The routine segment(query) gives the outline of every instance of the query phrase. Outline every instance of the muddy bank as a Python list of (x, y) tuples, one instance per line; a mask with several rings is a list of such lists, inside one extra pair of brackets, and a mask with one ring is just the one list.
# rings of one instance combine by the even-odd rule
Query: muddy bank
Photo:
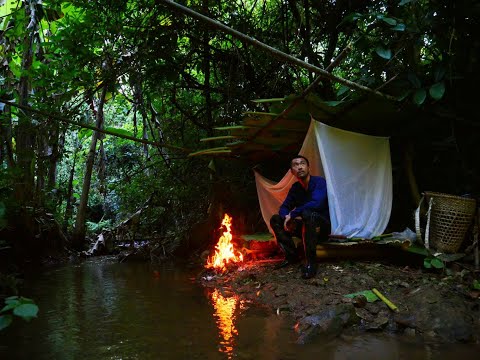
[[(281, 316), (286, 316), (292, 319), (299, 344), (309, 342), (319, 336), (333, 337), (346, 332), (382, 331), (415, 338), (421, 341), (448, 343), (464, 342), (471, 343), (480, 343), (480, 292), (472, 288), (473, 281), (479, 275), (460, 266), (437, 272), (405, 266), (394, 266), (390, 264), (364, 261), (346, 262), (321, 262), (315, 278), (307, 280), (300, 279), (300, 267), (294, 265), (280, 269), (274, 269), (275, 260), (247, 262), (222, 274), (215, 274), (209, 270), (202, 271), (197, 278), (205, 286), (233, 291), (241, 297), (266, 306)], [(347, 299), (344, 295), (353, 293), (376, 288), (398, 307), (398, 312), (393, 311), (381, 300), (370, 302), (362, 296)]]

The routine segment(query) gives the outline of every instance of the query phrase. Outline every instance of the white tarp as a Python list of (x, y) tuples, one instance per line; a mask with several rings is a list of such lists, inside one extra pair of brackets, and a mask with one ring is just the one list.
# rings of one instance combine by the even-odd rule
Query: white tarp
[[(372, 238), (383, 233), (389, 221), (392, 203), (392, 175), (389, 142), (388, 138), (365, 135), (339, 129), (323, 124), (312, 119), (310, 126), (299, 154), (306, 156), (309, 160), (311, 174), (324, 176), (326, 180), (332, 229), (332, 234), (354, 237)], [(289, 170), (278, 183), (272, 181), (255, 172), (257, 191), (263, 218), (270, 230), (269, 221), (272, 215), (277, 213), (291, 186), (296, 180)]]

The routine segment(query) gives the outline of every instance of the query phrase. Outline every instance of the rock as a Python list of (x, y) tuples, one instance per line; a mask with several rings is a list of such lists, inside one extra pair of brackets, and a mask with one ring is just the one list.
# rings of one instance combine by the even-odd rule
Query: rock
[(413, 315), (409, 314), (396, 314), (394, 319), (397, 324), (404, 327), (411, 328), (416, 328), (415, 318)]
[(310, 284), (316, 286), (321, 286), (325, 287), (327, 285), (325, 281), (322, 279), (314, 278), (310, 280)]
[(366, 306), (367, 302), (367, 298), (363, 295), (357, 295), (359, 296), (355, 296), (353, 300), (353, 305), (358, 308), (362, 308)]
[(416, 319), (415, 324), (419, 333), (430, 340), (444, 342), (469, 342), (474, 341), (475, 327), (474, 320), (471, 312), (464, 300), (460, 295), (453, 292), (443, 293), (434, 289), (428, 288), (424, 288), (409, 299), (409, 306), (412, 310), (412, 314)]
[(358, 323), (358, 318), (355, 312), (355, 308), (350, 304), (341, 304), (331, 307), (317, 314), (307, 316), (300, 320), (295, 327), (298, 334), (297, 343), (302, 344), (309, 343), (314, 340), (317, 336), (322, 335), (322, 337), (335, 337), (339, 335), (344, 327)]
[(283, 287), (279, 287), (275, 292), (274, 294), (276, 297), (280, 297), (288, 295), (288, 291), (287, 289)]
[(374, 319), (374, 317), (370, 312), (363, 308), (357, 308), (356, 310), (355, 308), (356, 315), (365, 322), (372, 322)]
[(416, 336), (416, 332), (414, 328), (406, 328), (404, 331), (404, 333), (405, 335), (410, 337), (414, 337)]
[(271, 291), (275, 291), (277, 289), (277, 285), (273, 284), (267, 284), (265, 287), (265, 289)]
[(387, 316), (383, 314), (380, 314), (376, 317), (375, 317), (373, 321), (366, 324), (365, 329), (371, 331), (381, 330), (388, 324), (389, 320)]
[(369, 312), (373, 314), (377, 314), (380, 312), (381, 306), (384, 306), (384, 304), (380, 302), (376, 301), (378, 302), (371, 303), (367, 303), (365, 307)]

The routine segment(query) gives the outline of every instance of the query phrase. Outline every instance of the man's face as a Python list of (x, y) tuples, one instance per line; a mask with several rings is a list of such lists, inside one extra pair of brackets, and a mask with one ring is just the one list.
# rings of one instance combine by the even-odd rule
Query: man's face
[(309, 174), (309, 167), (306, 160), (302, 158), (296, 158), (292, 160), (291, 165), (291, 169), (290, 169), (293, 175), (299, 179), (306, 179)]

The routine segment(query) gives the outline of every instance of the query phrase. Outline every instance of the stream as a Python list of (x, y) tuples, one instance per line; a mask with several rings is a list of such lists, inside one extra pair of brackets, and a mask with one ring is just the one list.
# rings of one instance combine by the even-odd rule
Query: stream
[(174, 359), (263, 359), (267, 360), (358, 359), (455, 359), (463, 357), (478, 357), (480, 345), (428, 345), (391, 335), (367, 333), (357, 337), (343, 336), (334, 340), (305, 345), (296, 345), (292, 320), (283, 314), (279, 315), (240, 300), (230, 292), (204, 288), (194, 280), (198, 271), (174, 265), (155, 266), (142, 263), (119, 263), (112, 257), (100, 257), (90, 259), (80, 264), (68, 265), (38, 274), (27, 274), (21, 295), (35, 300), (40, 309), (38, 317), (28, 323), (17, 317), (11, 326), (0, 333), (0, 359)]

